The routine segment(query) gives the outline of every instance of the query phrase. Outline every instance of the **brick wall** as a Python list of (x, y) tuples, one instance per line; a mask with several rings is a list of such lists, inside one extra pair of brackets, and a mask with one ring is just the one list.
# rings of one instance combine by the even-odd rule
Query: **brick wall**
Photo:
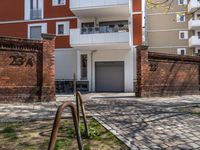
[(196, 56), (184, 56), (168, 54), (148, 52), (148, 46), (137, 46), (137, 79), (136, 96), (140, 97), (157, 96), (170, 96), (174, 95), (178, 96), (181, 95), (185, 95), (200, 94), (200, 68), (200, 57)]
[(54, 69), (54, 59), (55, 39), (53, 35), (49, 35), (43, 34), (43, 39), (45, 40), (39, 41), (35, 41), (24, 39), (13, 38), (7, 37), (0, 37), (0, 102), (22, 102), (45, 101), (50, 101), (55, 100), (55, 90), (54, 92), (55, 87), (54, 83), (55, 79), (54, 74), (55, 74)]

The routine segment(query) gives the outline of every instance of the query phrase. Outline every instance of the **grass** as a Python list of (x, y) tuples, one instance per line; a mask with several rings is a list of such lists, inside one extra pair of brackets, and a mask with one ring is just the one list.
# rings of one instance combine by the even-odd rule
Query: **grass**
[(180, 111), (192, 114), (193, 115), (195, 115), (200, 116), (200, 106), (198, 105), (189, 107), (181, 108)]
[(7, 128), (6, 126), (2, 132), (3, 136), (4, 134), (4, 138), (8, 138), (10, 140), (16, 140), (17, 139), (17, 135), (15, 129), (11, 126), (8, 126)]
[[(0, 124), (0, 149), (3, 150), (14, 150), (12, 149), (19, 150), (47, 150), (50, 137), (51, 131), (53, 125), (53, 121), (37, 121), (35, 122), (31, 122), (24, 124), (14, 124), (16, 123), (8, 124)], [(95, 120), (93, 119), (88, 119), (89, 133), (89, 139), (85, 138), (84, 131), (84, 127), (83, 123), (80, 123), (80, 129), (82, 137), (84, 150), (128, 150), (129, 148), (120, 141), (111, 133)], [(74, 129), (72, 120), (66, 121), (62, 120), (59, 130), (58, 137), (55, 146), (55, 150), (77, 150), (78, 148)]]

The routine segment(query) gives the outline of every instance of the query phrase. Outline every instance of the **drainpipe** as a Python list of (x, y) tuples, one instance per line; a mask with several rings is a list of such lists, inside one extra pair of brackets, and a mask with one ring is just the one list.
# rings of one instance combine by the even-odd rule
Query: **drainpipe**
[(92, 50), (91, 53), (91, 91), (93, 91), (93, 81), (94, 83), (93, 78), (93, 56), (96, 51), (97, 53), (97, 50)]

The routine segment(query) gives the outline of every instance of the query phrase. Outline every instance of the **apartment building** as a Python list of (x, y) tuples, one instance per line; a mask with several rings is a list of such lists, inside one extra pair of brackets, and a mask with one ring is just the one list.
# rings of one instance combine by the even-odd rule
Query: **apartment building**
[(78, 81), (78, 87), (91, 91), (104, 92), (111, 91), (115, 92), (122, 91), (133, 91), (134, 87), (134, 81), (136, 78), (136, 69), (135, 46), (142, 44), (142, 4), (141, 0), (13, 0), (0, 0), (0, 36), (10, 36), (41, 40), (41, 33), (49, 33), (56, 34), (55, 64), (57, 87), (62, 87), (64, 93), (65, 88), (69, 87), (74, 75)]
[(167, 11), (160, 7), (146, 9), (146, 35), (147, 39), (146, 43), (149, 45), (149, 49), (150, 51), (176, 54), (185, 55), (199, 55), (200, 53), (199, 49), (200, 49), (200, 13), (198, 10), (200, 7), (200, 1), (198, 0), (189, 0), (191, 1), (183, 0), (173, 0), (173, 1), (169, 10)]

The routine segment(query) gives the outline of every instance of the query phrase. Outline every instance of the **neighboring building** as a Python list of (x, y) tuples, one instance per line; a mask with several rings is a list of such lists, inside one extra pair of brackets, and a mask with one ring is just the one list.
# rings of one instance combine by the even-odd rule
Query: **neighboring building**
[(0, 36), (11, 36), (34, 39), (41, 39), (41, 33), (50, 33), (57, 34), (55, 55), (56, 59), (56, 78), (58, 86), (65, 87), (69, 86), (68, 81), (72, 81), (75, 73), (78, 81), (79, 87), (85, 88), (91, 91), (103, 92), (106, 91), (133, 91), (134, 87), (134, 82), (136, 78), (136, 69), (135, 46), (142, 44), (142, 11), (141, 0), (70, 0), (0, 0)]
[(200, 11), (196, 11), (200, 6), (200, 1), (198, 0), (190, 0), (189, 2), (186, 0), (173, 0), (173, 2), (169, 11), (165, 12), (163, 8), (157, 8), (147, 9), (146, 14), (146, 33), (147, 45), (149, 45), (149, 49), (150, 51), (176, 54), (185, 55), (199, 55), (200, 51)]

